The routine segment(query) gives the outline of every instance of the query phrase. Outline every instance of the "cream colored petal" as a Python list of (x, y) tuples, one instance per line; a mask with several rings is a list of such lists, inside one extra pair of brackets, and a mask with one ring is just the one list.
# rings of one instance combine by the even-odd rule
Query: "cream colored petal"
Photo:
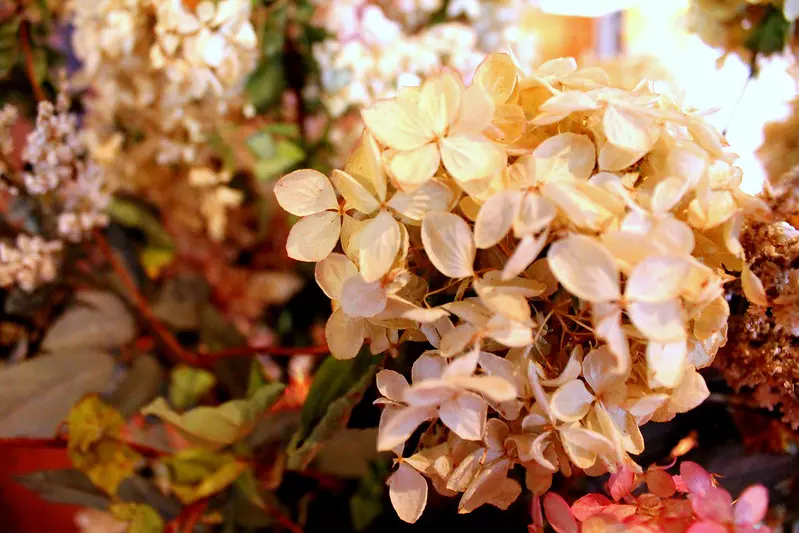
[(384, 422), (381, 418), (381, 425), (379, 429), (377, 446), (379, 451), (389, 451), (399, 445), (403, 444), (423, 422), (436, 418), (437, 410), (435, 406), (428, 406), (418, 407), (413, 406), (397, 409), (392, 409), (390, 416)]
[(626, 374), (629, 370), (631, 362), (629, 348), (629, 341), (621, 325), (621, 312), (615, 303), (611, 305), (612, 311), (608, 314), (596, 313), (599, 304), (594, 304), (592, 311), (594, 315), (593, 320), (596, 335), (607, 343), (611, 351), (617, 357), (617, 364), (616, 371), (621, 374)]
[(663, 214), (669, 211), (678, 204), (690, 188), (690, 181), (676, 177), (668, 177), (656, 185), (651, 198), (651, 208), (654, 214)]
[(548, 227), (557, 214), (557, 210), (554, 204), (546, 198), (535, 194), (526, 194), (521, 202), (518, 206), (513, 224), (514, 233), (517, 238), (522, 238), (527, 235), (539, 233)]
[(401, 461), (396, 472), (391, 475), (388, 481), (389, 489), (389, 496), (393, 506), (399, 518), (408, 523), (415, 523), (421, 516), (426, 506), (428, 489), (427, 481), (420, 473)]
[(296, 216), (305, 216), (315, 214), (327, 210), (334, 210), (338, 208), (336, 194), (328, 178), (320, 172), (310, 169), (296, 170), (282, 178), (274, 185), (274, 193), (278, 202), (283, 209)]
[(392, 215), (384, 210), (364, 226), (359, 237), (360, 247), (359, 261), (361, 274), (365, 282), (370, 283), (378, 280), (390, 270), (400, 249), (401, 241), (401, 234), (399, 225)]
[(314, 273), (316, 282), (325, 294), (332, 300), (341, 300), (341, 293), (344, 282), (358, 273), (357, 269), (347, 256), (337, 253), (332, 253), (324, 259), (316, 264)]
[(396, 402), (401, 402), (405, 391), (410, 387), (404, 376), (392, 370), (381, 370), (376, 376), (376, 384), (380, 393), (385, 397)]
[(516, 399), (517, 395), (515, 384), (503, 378), (498, 376), (479, 375), (481, 376), (470, 376), (456, 379), (454, 382), (459, 386), (463, 388), (477, 393), (490, 401), (499, 402), (504, 402)]
[(454, 122), (461, 104), (461, 99), (465, 89), (459, 77), (450, 71), (445, 71), (426, 80), (422, 87), (419, 103), (420, 110), (436, 135), (440, 136), (445, 134), (447, 127)]
[(560, 386), (553, 394), (550, 400), (550, 408), (557, 418), (566, 422), (575, 422), (581, 420), (588, 412), (595, 398), (586, 388), (584, 383), (580, 379), (575, 379)]
[(549, 232), (545, 231), (539, 235), (535, 236), (530, 235), (523, 237), (516, 247), (512, 255), (508, 260), (503, 268), (502, 275), (502, 280), (509, 280), (518, 276), (523, 272), (534, 262), (549, 240)]
[(426, 252), (433, 265), (442, 273), (451, 278), (463, 278), (473, 276), (473, 264), (476, 252), (470, 229), (463, 219), (453, 213), (431, 213), (423, 220), (422, 229), (422, 241)]
[[(565, 91), (554, 95), (541, 105), (540, 110), (546, 115), (556, 117), (558, 122), (561, 117), (565, 117), (574, 112), (595, 110), (599, 107), (597, 102), (592, 96), (580, 91)], [(534, 123), (539, 124), (539, 121), (537, 117)]]
[(348, 159), (344, 170), (375, 194), (380, 201), (386, 200), (387, 186), (387, 181), (383, 167), (380, 150), (373, 136), (366, 132), (364, 132), (361, 142), (353, 153)]
[(598, 160), (600, 170), (605, 171), (621, 171), (641, 160), (646, 153), (642, 152), (631, 151), (617, 146), (607, 141), (600, 150)]
[(441, 340), (441, 354), (446, 357), (450, 357), (462, 353), (468, 346), (474, 342), (476, 331), (475, 327), (468, 323), (461, 323), (445, 335)]
[(531, 315), (530, 305), (527, 299), (524, 295), (512, 292), (504, 287), (493, 285), (478, 279), (473, 282), (473, 286), (483, 304), (492, 311), (514, 321), (524, 323), (529, 322)]
[(558, 206), (568, 220), (578, 228), (596, 231), (601, 229), (608, 224), (614, 213), (598, 202), (587, 193), (592, 186), (587, 183), (552, 182), (544, 184), (541, 190), (542, 194)]
[(396, 150), (412, 150), (418, 148), (432, 140), (434, 135), (429, 126), (410, 102), (395, 99), (380, 101), (365, 109), (361, 113), (366, 127), (380, 143)]
[(345, 172), (338, 170), (334, 170), (331, 175), (331, 179), (336, 189), (344, 198), (347, 206), (355, 209), (364, 214), (370, 214), (379, 208), (379, 203), (372, 193), (367, 189), (353, 177)]
[(645, 259), (633, 269), (626, 283), (624, 297), (629, 300), (649, 302), (659, 302), (673, 299), (679, 295), (681, 287), (689, 273), (690, 264), (681, 258), (668, 255), (660, 255)]
[(430, 180), (438, 169), (440, 162), (440, 156), (437, 146), (431, 142), (415, 149), (394, 154), (389, 161), (389, 170), (401, 187), (409, 191), (413, 190)]
[(332, 355), (338, 359), (352, 359), (357, 355), (363, 344), (365, 337), (365, 325), (363, 319), (350, 317), (345, 314), (343, 310), (338, 309), (331, 315), (326, 324), (325, 331), (325, 336), (327, 343)]
[(703, 377), (698, 373), (694, 367), (689, 365), (686, 369), (684, 374), (677, 388), (673, 391), (669, 406), (669, 409), (676, 413), (682, 413), (687, 412), (693, 409), (703, 402), (709, 395), (709, 391)]
[(359, 262), (359, 236), (360, 232), (366, 223), (365, 221), (358, 220), (346, 214), (342, 216), (341, 237), (341, 243), (344, 253), (355, 263)]
[(606, 109), (603, 119), (603, 128), (609, 142), (617, 147), (632, 153), (646, 153), (651, 149), (657, 139), (656, 125), (652, 121), (630, 111), (611, 105)]
[(474, 84), (467, 88), (462, 97), (459, 111), (455, 122), (450, 129), (450, 135), (475, 134), (481, 134), (490, 124), (494, 115), (494, 106), (490, 97), (482, 87), (476, 84)]
[(506, 163), (507, 159), (503, 150), (482, 136), (474, 135), (458, 135), (443, 138), (439, 141), (442, 161), (446, 169), (456, 180), (468, 182), (478, 180), (489, 177), (502, 169)]
[(412, 367), (412, 383), (418, 384), (428, 380), (437, 380), (441, 377), (446, 366), (446, 362), (442, 357), (438, 357), (427, 355), (421, 355), (414, 363)]
[(588, 353), (585, 357), (582, 364), (583, 376), (596, 395), (600, 395), (608, 390), (624, 376), (616, 373), (617, 361), (617, 356), (613, 354), (607, 346), (603, 346)]
[(458, 508), (458, 513), (468, 513), (491, 500), (500, 493), (507, 477), (510, 466), (510, 460), (503, 458), (483, 467), (474, 478), (460, 500)]
[(466, 353), (450, 360), (442, 375), (442, 379), (455, 382), (456, 378), (472, 376), (476, 370), (479, 357), (479, 349), (472, 349)]
[(598, 433), (577, 426), (558, 428), (564, 448), (571, 461), (579, 468), (584, 469), (588, 468), (594, 464), (597, 455), (602, 456), (608, 456), (613, 454), (613, 446), (609, 439)]
[(403, 398), (406, 403), (416, 406), (437, 406), (453, 400), (462, 392), (456, 385), (447, 380), (439, 379), (429, 379), (418, 383), (415, 381), (411, 388), (406, 391)]
[(626, 305), (627, 313), (634, 326), (649, 339), (657, 342), (668, 343), (686, 339), (684, 310), (679, 300), (670, 300), (656, 303), (644, 302), (631, 302)]
[(514, 216), (517, 211), (522, 195), (516, 191), (503, 191), (494, 195), (481, 207), (476, 220), (474, 231), (474, 237), (476, 248), (485, 249), (489, 248), (500, 242), (507, 234), (513, 224)]
[(573, 179), (581, 181), (587, 180), (591, 175), (596, 164), (596, 148), (592, 140), (585, 135), (570, 133), (563, 133), (545, 140), (532, 152), (536, 162), (536, 176), (541, 180), (550, 181), (562, 179)]
[(428, 213), (449, 211), (453, 201), (454, 193), (449, 187), (437, 180), (433, 179), (428, 181), (415, 190), (406, 193), (401, 191), (395, 193), (388, 202), (388, 206), (404, 217), (416, 221), (422, 221)]
[(651, 342), (647, 345), (646, 356), (648, 373), (649, 377), (648, 380), (650, 388), (656, 388), (660, 387), (673, 388), (677, 386), (684, 373), (684, 371), (687, 361), (687, 349), (685, 341), (677, 341), (677, 342), (665, 344), (655, 342)]
[(441, 405), (439, 409), (439, 417), (443, 424), (464, 440), (476, 441), (482, 439), (485, 428), (487, 413), (487, 404), (481, 397), (470, 393), (462, 393), (457, 398)]
[(495, 53), (497, 54), (490, 54), (477, 68), (474, 75), (473, 83), (481, 86), (495, 104), (501, 104), (507, 102), (516, 87), (518, 76), (518, 70), (511, 57), (507, 54)]
[(299, 261), (316, 262), (320, 261), (327, 257), (335, 247), (338, 241), (341, 227), (341, 217), (337, 212), (326, 211), (301, 218), (291, 229), (287, 241), (286, 248), (288, 256)]
[(352, 317), (372, 317), (383, 311), (386, 307), (387, 303), (387, 296), (386, 292), (379, 282), (366, 283), (360, 275), (349, 278), (342, 287), (341, 308), (346, 314)]
[(532, 343), (533, 337), (532, 331), (530, 327), (522, 323), (510, 320), (500, 315), (495, 315), (486, 325), (485, 334), (490, 338), (508, 347), (523, 347)]
[(583, 235), (573, 234), (552, 244), (548, 252), (549, 267), (558, 280), (569, 292), (582, 299), (592, 302), (604, 302), (618, 300), (621, 296), (619, 288), (619, 276), (615, 261), (605, 247), (595, 239)]
[(747, 265), (744, 265), (741, 275), (741, 282), (744, 294), (748, 300), (756, 305), (767, 307), (771, 305), (762, 282), (751, 270)]

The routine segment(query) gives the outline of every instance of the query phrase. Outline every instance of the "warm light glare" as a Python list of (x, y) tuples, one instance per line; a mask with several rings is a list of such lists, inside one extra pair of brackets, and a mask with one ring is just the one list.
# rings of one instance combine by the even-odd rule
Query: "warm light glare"
[(633, 4), (633, 0), (540, 0), (539, 7), (545, 12), (552, 14), (567, 16), (594, 17), (599, 17), (628, 8)]

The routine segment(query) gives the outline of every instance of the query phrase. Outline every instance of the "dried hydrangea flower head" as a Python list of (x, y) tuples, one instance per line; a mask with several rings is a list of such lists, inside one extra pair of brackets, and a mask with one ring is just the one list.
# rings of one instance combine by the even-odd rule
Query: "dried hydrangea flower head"
[[(745, 212), (768, 209), (739, 189), (741, 174), (721, 135), (691, 110), (686, 110), (645, 82), (631, 91), (612, 87), (601, 68), (578, 69), (574, 59), (556, 59), (533, 70), (522, 69), (509, 54), (492, 54), (478, 67), (469, 86), (449, 70), (362, 110), (366, 133), (343, 169), (326, 176), (314, 170), (296, 170), (279, 181), (274, 189), (281, 207), (300, 218), (288, 237), (287, 252), (296, 260), (316, 262), (316, 281), (334, 304), (325, 334), (333, 356), (351, 359), (367, 344), (372, 354), (423, 351), (413, 365), (410, 379), (388, 368), (376, 376), (383, 409), (377, 447), (397, 453), (398, 468), (389, 481), (392, 501), (401, 518), (412, 523), (424, 509), (429, 481), (442, 495), (462, 494), (459, 509), (466, 513), (485, 503), (506, 508), (522, 489), (507, 473), (517, 464), (527, 470), (526, 487), (539, 495), (547, 490), (556, 472), (569, 476), (576, 468), (593, 475), (636, 467), (631, 457), (645, 448), (639, 426), (651, 420), (664, 421), (699, 404), (709, 393), (697, 369), (708, 365), (725, 341), (729, 310), (723, 286), (744, 263), (738, 235)], [(429, 427), (416, 449), (406, 451), (405, 444), (421, 424)]]

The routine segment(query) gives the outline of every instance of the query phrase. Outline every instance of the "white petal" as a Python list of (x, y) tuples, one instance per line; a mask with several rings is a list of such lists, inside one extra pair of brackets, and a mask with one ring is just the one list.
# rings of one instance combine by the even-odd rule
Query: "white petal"
[(421, 355), (414, 363), (412, 367), (412, 383), (417, 384), (427, 380), (435, 380), (440, 379), (446, 366), (446, 361), (441, 357), (426, 355)]
[(281, 178), (274, 186), (274, 192), (278, 202), (284, 210), (297, 216), (305, 216), (332, 209), (338, 209), (338, 203), (336, 199), (336, 194), (330, 182), (326, 176), (315, 170), (304, 169), (295, 171)]
[(536, 259), (541, 251), (549, 240), (549, 232), (545, 231), (539, 235), (534, 236), (532, 235), (525, 236), (517, 245), (513, 253), (504, 266), (501, 277), (504, 280), (509, 280), (515, 278), (527, 269)]
[(620, 296), (618, 270), (614, 259), (603, 245), (594, 239), (583, 235), (571, 235), (552, 244), (547, 255), (551, 271), (568, 291), (580, 298), (592, 302), (605, 302), (618, 300)]
[(433, 138), (433, 133), (425, 122), (419, 117), (418, 113), (409, 102), (398, 100), (384, 100), (376, 103), (370, 107), (362, 111), (362, 115), (365, 125), (378, 141), (382, 144), (398, 150), (411, 150), (421, 146)]
[(632, 271), (626, 283), (625, 290), (625, 299), (648, 302), (659, 302), (672, 299), (678, 296), (682, 285), (688, 275), (690, 266), (688, 262), (678, 257), (666, 255), (661, 255), (647, 258), (637, 265)]
[(557, 214), (556, 207), (551, 201), (544, 197), (534, 194), (527, 194), (523, 198), (513, 223), (514, 233), (518, 239), (530, 234), (536, 234), (546, 229)]
[(343, 284), (350, 278), (358, 274), (357, 268), (347, 256), (337, 253), (331, 253), (329, 256), (316, 264), (314, 273), (316, 282), (326, 295), (332, 300), (340, 300)]
[(610, 105), (606, 110), (603, 120), (603, 128), (609, 142), (622, 149), (631, 152), (648, 152), (652, 147), (656, 139), (655, 124), (632, 112)]
[(388, 207), (392, 208), (401, 215), (412, 220), (422, 221), (428, 213), (437, 212), (447, 212), (453, 200), (453, 192), (444, 184), (436, 180), (430, 180), (418, 188), (408, 193), (400, 191), (394, 194), (388, 203)]
[(392, 370), (381, 370), (376, 376), (376, 384), (379, 391), (383, 396), (391, 400), (398, 402), (402, 401), (404, 393), (410, 387), (404, 376)]
[(465, 354), (451, 360), (444, 371), (442, 378), (451, 381), (455, 378), (472, 376), (476, 370), (479, 357), (479, 350), (473, 349)]
[(444, 138), (439, 141), (440, 145), (441, 159), (448, 172), (457, 180), (466, 182), (478, 180), (489, 177), (498, 172), (505, 166), (507, 159), (504, 152), (490, 141), (483, 137), (474, 135), (470, 136), (459, 135)]
[(662, 387), (673, 388), (677, 386), (684, 373), (684, 371), (687, 361), (687, 349), (685, 340), (672, 343), (664, 344), (655, 342), (651, 342), (647, 345), (646, 356), (650, 387), (655, 388)]
[(517, 396), (517, 392), (515, 384), (500, 376), (492, 376), (482, 375), (480, 376), (472, 376), (464, 378), (459, 378), (454, 381), (459, 387), (473, 391), (494, 402), (504, 402), (514, 400)]
[(651, 340), (664, 343), (675, 342), (686, 338), (684, 311), (679, 300), (671, 300), (657, 303), (633, 302), (627, 304), (627, 313), (635, 327)]
[(762, 282), (750, 269), (747, 265), (744, 265), (741, 275), (741, 283), (744, 294), (748, 300), (756, 305), (766, 307), (770, 306), (769, 300)]
[(459, 77), (451, 72), (445, 72), (430, 78), (423, 84), (419, 101), (419, 108), (437, 135), (443, 135), (450, 124), (454, 122), (459, 108), (464, 90), (463, 84)]
[(325, 338), (333, 356), (339, 359), (350, 359), (355, 357), (362, 347), (365, 337), (365, 325), (363, 319), (357, 318), (352, 318), (345, 313), (342, 309), (338, 309), (331, 315), (326, 324), (325, 331)]
[(435, 144), (430, 143), (409, 151), (399, 152), (389, 158), (388, 167), (393, 176), (402, 188), (413, 190), (430, 180), (438, 169), (440, 164), (440, 157), (438, 149)]
[(442, 273), (451, 278), (461, 278), (473, 276), (473, 264), (476, 252), (470, 229), (463, 219), (453, 213), (431, 213), (424, 220), (422, 226), (422, 239), (425, 250), (434, 266)]
[(400, 249), (401, 241), (401, 232), (398, 224), (391, 214), (384, 210), (364, 226), (360, 233), (360, 267), (361, 275), (367, 283), (377, 281), (390, 270)]
[(549, 181), (563, 179), (587, 180), (591, 175), (596, 163), (596, 148), (592, 140), (585, 135), (570, 133), (562, 133), (546, 140), (537, 147), (533, 153), (536, 165), (536, 177), (543, 181)]
[(508, 347), (524, 347), (532, 343), (533, 337), (531, 328), (524, 324), (510, 320), (501, 315), (495, 315), (486, 325), (485, 334), (490, 338)]
[(454, 399), (461, 392), (458, 386), (449, 380), (440, 380), (430, 379), (419, 382), (415, 382), (403, 395), (403, 401), (411, 405), (418, 406), (435, 406), (440, 405)]
[(595, 460), (595, 455), (606, 456), (613, 454), (613, 445), (608, 439), (599, 433), (575, 426), (576, 427), (561, 427), (559, 431), (564, 448), (572, 461), (577, 467), (584, 469), (593, 465)]
[(474, 441), (481, 440), (484, 432), (487, 414), (487, 403), (477, 395), (469, 393), (459, 394), (455, 400), (442, 404), (439, 410), (439, 417), (444, 424), (462, 439)]
[(595, 398), (586, 388), (584, 384), (581, 380), (573, 380), (559, 387), (552, 396), (550, 402), (550, 408), (557, 418), (566, 422), (574, 422), (582, 419), (588, 412)]
[(316, 262), (323, 260), (332, 252), (338, 242), (341, 226), (341, 216), (336, 212), (324, 211), (301, 218), (291, 229), (287, 241), (286, 248), (288, 256), (299, 261)]
[(427, 481), (420, 473), (401, 461), (396, 472), (391, 475), (388, 481), (390, 499), (397, 514), (402, 520), (408, 523), (415, 523), (421, 516), (426, 506), (428, 489)]
[(595, 394), (600, 395), (611, 387), (617, 382), (624, 377), (616, 373), (617, 362), (617, 358), (610, 350), (607, 346), (603, 346), (588, 353), (583, 360), (582, 369), (584, 378), (591, 387)]

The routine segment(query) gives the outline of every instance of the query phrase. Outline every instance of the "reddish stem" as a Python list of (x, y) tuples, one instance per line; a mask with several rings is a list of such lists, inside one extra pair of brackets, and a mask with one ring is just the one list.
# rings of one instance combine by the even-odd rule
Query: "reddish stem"
[(179, 530), (183, 533), (191, 533), (195, 526), (199, 522), (208, 506), (208, 499), (203, 499), (186, 506), (176, 520), (177, 524), (183, 522), (183, 527)]
[(265, 511), (275, 518), (275, 519), (279, 524), (292, 533), (303, 533), (303, 528), (288, 517), (279, 509), (264, 502), (263, 507)]
[(141, 293), (125, 266), (113, 251), (102, 232), (95, 230), (94, 237), (101, 251), (126, 288), (135, 306), (176, 362), (181, 362), (191, 366), (196, 366), (200, 363), (195, 355), (185, 350), (163, 324), (157, 319), (145, 298)]
[(22, 51), (24, 58), (26, 73), (37, 101), (40, 102), (47, 100), (46, 96), (36, 77), (34, 66), (35, 61), (31, 47), (30, 28), (30, 22), (24, 21), (20, 24), (19, 31), (19, 38)]

